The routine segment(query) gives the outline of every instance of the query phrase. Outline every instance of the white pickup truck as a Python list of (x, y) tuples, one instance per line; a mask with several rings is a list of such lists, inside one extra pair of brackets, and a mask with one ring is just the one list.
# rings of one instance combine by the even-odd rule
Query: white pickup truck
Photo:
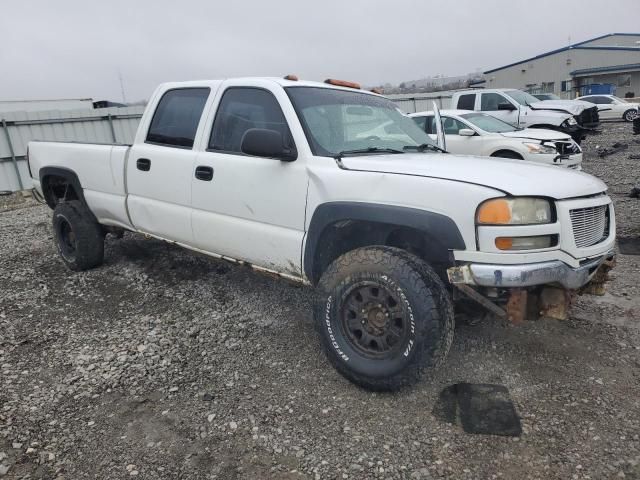
[(541, 101), (530, 94), (516, 89), (478, 89), (454, 92), (451, 102), (451, 109), (482, 111), (520, 128), (541, 128), (560, 131), (568, 134), (579, 144), (584, 137), (586, 133), (596, 128), (599, 124), (598, 109), (587, 102), (564, 100), (549, 100)]
[(343, 81), (307, 82), (290, 77), (237, 79), (163, 84), (153, 93), (132, 146), (31, 141), (27, 159), (35, 190), (53, 210), (54, 239), (64, 263), (73, 270), (85, 270), (102, 264), (105, 234), (136, 231), (216, 257), (235, 261), (315, 287), (314, 319), (330, 361), (347, 378), (369, 389), (395, 389), (415, 381), (423, 370), (440, 365), (449, 350), (454, 330), (453, 297), (471, 298), (498, 313), (520, 309), (523, 291), (532, 295), (549, 286), (579, 290), (611, 259), (615, 240), (614, 210), (604, 182), (584, 173), (507, 159), (457, 156), (441, 152), (428, 135), (388, 99)]

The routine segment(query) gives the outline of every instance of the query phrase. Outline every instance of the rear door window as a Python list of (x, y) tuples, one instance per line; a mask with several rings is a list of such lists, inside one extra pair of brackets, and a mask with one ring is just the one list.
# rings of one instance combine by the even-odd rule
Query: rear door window
[(166, 91), (156, 108), (147, 135), (146, 142), (180, 148), (192, 148), (204, 107), (210, 92), (210, 88), (184, 88)]
[(464, 110), (474, 110), (475, 106), (475, 94), (466, 94), (460, 96), (458, 100), (457, 109)]
[(272, 93), (264, 89), (248, 87), (230, 87), (224, 93), (217, 111), (213, 126), (208, 148), (211, 150), (242, 154), (241, 145), (244, 134), (250, 129), (268, 129), (280, 132), (283, 136), (286, 146), (294, 149), (294, 142), (284, 115), (278, 102)]

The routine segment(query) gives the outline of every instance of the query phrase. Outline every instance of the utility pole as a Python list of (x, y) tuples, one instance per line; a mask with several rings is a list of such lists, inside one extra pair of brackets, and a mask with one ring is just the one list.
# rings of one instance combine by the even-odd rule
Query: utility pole
[(123, 79), (120, 70), (118, 70), (118, 75), (121, 91), (122, 98), (122, 102), (126, 104), (126, 99), (124, 85)]

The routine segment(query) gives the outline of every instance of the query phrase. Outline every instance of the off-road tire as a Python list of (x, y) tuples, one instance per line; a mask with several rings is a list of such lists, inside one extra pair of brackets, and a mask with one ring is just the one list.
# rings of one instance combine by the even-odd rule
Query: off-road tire
[(633, 121), (637, 115), (637, 110), (633, 109), (628, 109), (630, 110), (625, 111), (623, 115), (623, 119), (627, 122), (633, 122)]
[[(383, 246), (372, 246), (354, 250), (344, 254), (334, 261), (324, 272), (316, 289), (314, 305), (314, 321), (325, 351), (332, 365), (347, 379), (367, 389), (379, 391), (391, 391), (416, 383), (427, 369), (439, 367), (445, 360), (453, 339), (454, 329), (454, 313), (451, 299), (443, 282), (429, 265), (417, 257), (401, 249)], [(346, 331), (343, 311), (348, 310), (349, 291), (364, 283), (378, 285), (383, 295), (389, 292), (398, 298), (405, 314), (403, 322), (409, 326), (408, 334), (393, 347), (386, 357), (372, 358), (362, 353)]]
[(60, 202), (55, 208), (53, 214), (53, 227), (55, 244), (64, 263), (73, 271), (83, 271), (93, 268), (102, 264), (104, 257), (104, 234), (102, 228), (95, 220), (93, 216), (79, 200)]

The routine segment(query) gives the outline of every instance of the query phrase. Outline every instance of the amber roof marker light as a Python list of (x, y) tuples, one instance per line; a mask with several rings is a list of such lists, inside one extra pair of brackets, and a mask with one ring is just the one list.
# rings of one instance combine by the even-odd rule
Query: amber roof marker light
[(283, 77), (283, 78), (287, 80), (294, 81), (298, 81), (299, 79), (300, 78), (296, 75), (290, 74)]
[(356, 89), (361, 89), (361, 87), (359, 83), (341, 80), (333, 79), (327, 79), (323, 82), (325, 83), (337, 86), (339, 86)]

